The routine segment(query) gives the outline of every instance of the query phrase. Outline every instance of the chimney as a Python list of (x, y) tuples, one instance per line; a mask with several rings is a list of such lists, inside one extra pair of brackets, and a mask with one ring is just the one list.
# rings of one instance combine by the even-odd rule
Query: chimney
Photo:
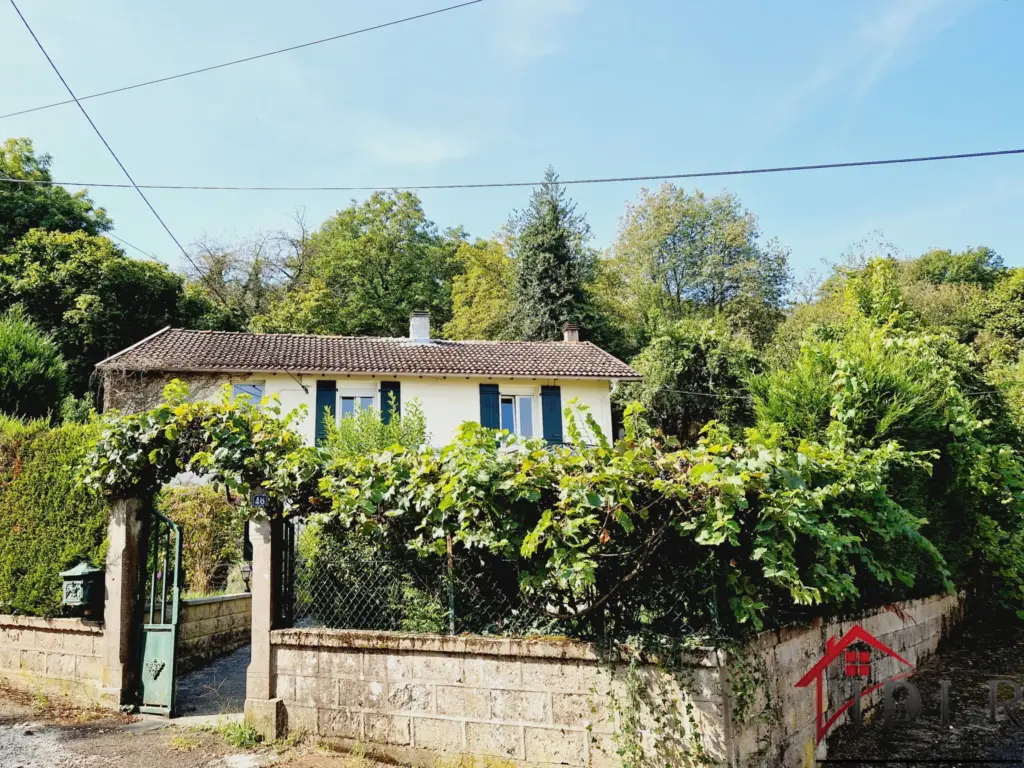
[(425, 342), (430, 341), (430, 317), (428, 312), (424, 311), (412, 312), (410, 319), (410, 339), (415, 342)]
[(563, 327), (564, 335), (564, 341), (570, 343), (579, 343), (579, 326), (570, 322), (566, 322)]

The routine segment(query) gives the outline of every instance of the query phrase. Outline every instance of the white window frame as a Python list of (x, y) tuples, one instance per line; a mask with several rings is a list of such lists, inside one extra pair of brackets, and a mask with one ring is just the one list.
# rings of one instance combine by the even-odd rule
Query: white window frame
[(344, 416), (343, 411), (343, 402), (344, 398), (368, 398), (372, 401), (370, 407), (375, 408), (379, 408), (379, 392), (370, 386), (366, 385), (353, 386), (349, 385), (344, 387), (339, 385), (337, 390), (336, 401), (336, 421), (339, 423)]
[[(522, 437), (521, 424), (521, 399), (526, 398), (531, 400), (531, 438), (537, 437), (538, 433), (539, 392), (533, 388), (508, 386), (499, 388), (499, 423), (501, 422), (502, 412), (502, 402), (506, 399), (511, 398), (513, 402), (513, 412), (514, 429), (508, 430), (513, 434)], [(503, 424), (502, 429), (506, 428)]]

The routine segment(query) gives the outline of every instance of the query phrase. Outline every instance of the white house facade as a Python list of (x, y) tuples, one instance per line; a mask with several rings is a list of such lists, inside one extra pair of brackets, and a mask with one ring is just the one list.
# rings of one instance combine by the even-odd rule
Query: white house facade
[(360, 408), (373, 407), (390, 419), (392, 401), (400, 408), (415, 399), (423, 410), (431, 443), (437, 445), (451, 441), (460, 425), (469, 420), (529, 437), (543, 437), (554, 443), (564, 440), (563, 409), (573, 399), (587, 406), (606, 435), (612, 435), (611, 393), (619, 383), (640, 378), (629, 366), (589, 342), (578, 341), (578, 329), (568, 324), (562, 342), (445, 341), (431, 338), (427, 314), (418, 312), (411, 317), (409, 337), (399, 338), (263, 334), (165, 329), (102, 361), (97, 367), (102, 375), (105, 409), (138, 410), (154, 405), (164, 385), (175, 378), (188, 382), (196, 399), (213, 397), (228, 383), (236, 395), (247, 394), (255, 399), (276, 394), (285, 412), (305, 404), (307, 412), (300, 429), (311, 444), (323, 436), (318, 423), (326, 412), (338, 420)]

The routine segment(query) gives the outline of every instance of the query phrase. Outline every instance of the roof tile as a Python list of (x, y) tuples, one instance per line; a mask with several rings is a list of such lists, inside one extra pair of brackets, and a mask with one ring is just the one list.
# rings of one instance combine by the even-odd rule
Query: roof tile
[(632, 379), (640, 376), (627, 365), (590, 342), (446, 341), (414, 342), (407, 338), (355, 337), (290, 334), (263, 334), (175, 329), (168, 328), (97, 364), (98, 369), (153, 371), (281, 371), (315, 373), (359, 373), (510, 376), (514, 377)]

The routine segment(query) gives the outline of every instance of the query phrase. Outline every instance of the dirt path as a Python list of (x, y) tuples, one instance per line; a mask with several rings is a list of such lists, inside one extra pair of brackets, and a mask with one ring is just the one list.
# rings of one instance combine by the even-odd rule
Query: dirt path
[[(1024, 704), (1012, 706), (1012, 687), (1001, 688), (997, 723), (989, 723), (989, 681), (994, 679), (1011, 680), (1017, 685), (1024, 684), (1024, 625), (994, 626), (988, 623), (975, 623), (923, 664), (910, 679), (920, 691), (922, 705), (920, 717), (913, 723), (887, 729), (879, 722), (873, 722), (859, 729), (845, 728), (829, 739), (829, 760), (849, 760), (841, 768), (854, 768), (856, 761), (903, 760), (908, 764), (928, 761), (950, 766), (962, 761), (965, 765), (985, 761), (994, 766), (999, 761), (1013, 761), (1024, 767)], [(949, 681), (951, 725), (940, 724), (940, 680)], [(1018, 722), (1014, 723), (1004, 709), (1008, 706)]]
[(219, 731), (176, 727), (159, 728), (161, 724), (130, 717), (113, 716), (104, 712), (82, 710), (56, 702), (44, 702), (0, 686), (0, 768), (187, 768), (257, 768), (268, 765), (296, 768), (385, 768), (382, 764), (364, 757), (327, 752), (312, 744), (276, 744), (247, 750), (233, 747)]

